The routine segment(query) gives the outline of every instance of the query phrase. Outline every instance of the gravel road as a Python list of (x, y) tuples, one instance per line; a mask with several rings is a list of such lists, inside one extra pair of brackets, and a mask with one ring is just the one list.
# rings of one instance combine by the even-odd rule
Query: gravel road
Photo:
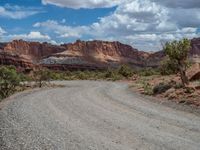
[(0, 149), (5, 150), (166, 150), (200, 150), (200, 116), (187, 112), (174, 109), (145, 99), (132, 93), (128, 88), (127, 83), (97, 81), (67, 81), (58, 83), (66, 85), (64, 88), (59, 88), (38, 90), (31, 92), (25, 92), (14, 96), (3, 102), (0, 112)]

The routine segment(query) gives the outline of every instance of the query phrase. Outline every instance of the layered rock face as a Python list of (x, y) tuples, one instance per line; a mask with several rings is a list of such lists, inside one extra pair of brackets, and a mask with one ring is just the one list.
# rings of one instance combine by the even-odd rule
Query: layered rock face
[(65, 50), (60, 46), (52, 45), (48, 43), (30, 42), (25, 41), (21, 40), (15, 40), (9, 43), (4, 44), (3, 50), (6, 51), (16, 54), (23, 55), (25, 57), (29, 58), (33, 60), (36, 59), (36, 60), (40, 59), (45, 56), (51, 55), (51, 54), (60, 52)]
[(200, 56), (200, 38), (195, 38), (191, 40), (191, 55), (196, 55)]
[[(123, 44), (119, 42), (96, 41), (82, 41), (78, 40), (74, 43), (65, 44), (61, 45), (54, 45), (47, 43), (32, 42), (28, 42), (21, 40), (15, 40), (9, 43), (0, 43), (0, 64), (9, 64), (26, 68), (30, 68), (37, 64), (39, 64), (52, 69), (64, 70), (69, 69), (100, 69), (108, 67), (115, 67), (125, 63), (130, 65), (134, 67), (140, 67), (138, 68), (147, 67), (158, 67), (160, 63), (163, 59), (165, 55), (163, 51), (159, 51), (154, 53), (150, 53), (139, 51), (128, 45)], [(200, 60), (200, 38), (196, 38), (191, 41), (191, 48), (190, 54), (191, 58), (195, 61)]]
[(83, 64), (87, 64), (95, 66), (115, 66), (124, 63), (128, 63), (132, 65), (139, 66), (143, 66), (145, 65), (144, 61), (149, 55), (148, 53), (137, 51), (139, 50), (135, 49), (128, 45), (123, 44), (119, 42), (115, 42), (95, 41), (81, 41), (79, 40), (74, 43), (67, 44), (61, 45), (67, 49), (63, 52), (54, 54), (50, 57), (45, 60), (46, 61), (42, 63), (47, 63), (54, 64), (52, 63), (61, 64), (76, 64), (78, 65)]
[(197, 63), (200, 63), (200, 38), (195, 38), (191, 40), (191, 49), (190, 54), (191, 60)]
[(27, 59), (16, 54), (11, 53), (0, 50), (0, 65), (13, 65), (17, 67), (17, 68), (22, 70), (23, 71), (27, 71), (31, 70), (35, 67), (31, 60), (29, 59)]
[(38, 62), (40, 60), (44, 57), (58, 52), (64, 51), (64, 49), (60, 46), (52, 45), (48, 43), (31, 42), (27, 42), (22, 40), (15, 40), (9, 43), (0, 43), (0, 65), (13, 65), (17, 67), (17, 68), (21, 68), (24, 70), (26, 70), (33, 69)]

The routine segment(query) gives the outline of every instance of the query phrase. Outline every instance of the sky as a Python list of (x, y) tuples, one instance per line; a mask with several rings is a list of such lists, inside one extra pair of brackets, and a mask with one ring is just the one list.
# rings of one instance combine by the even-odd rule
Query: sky
[(84, 40), (95, 40), (118, 41), (131, 45), (135, 48), (146, 51), (156, 51), (161, 49), (164, 42), (174, 40), (179, 40), (183, 38), (190, 38), (200, 37), (200, 0), (0, 0), (0, 41), (3, 42), (11, 41), (15, 39), (21, 39), (31, 41), (48, 42), (54, 44), (62, 44), (76, 41), (77, 39)]

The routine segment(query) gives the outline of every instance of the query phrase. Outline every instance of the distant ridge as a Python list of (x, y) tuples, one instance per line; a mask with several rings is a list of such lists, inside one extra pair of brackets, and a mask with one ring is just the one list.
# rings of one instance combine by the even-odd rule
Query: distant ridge
[[(77, 40), (76, 42), (67, 44), (59, 45), (53, 45), (49, 43), (29, 42), (22, 40), (15, 40), (7, 43), (0, 43), (0, 64), (7, 64), (14, 65), (18, 67), (27, 68), (27, 67), (31, 69), (34, 65), (42, 65), (48, 67), (48, 68), (64, 70), (69, 69), (95, 69), (109, 67), (114, 67), (118, 66), (122, 64), (128, 64), (133, 67), (137, 67), (141, 68), (146, 67), (158, 67), (161, 61), (165, 56), (162, 50), (154, 53), (140, 51), (128, 45), (124, 44), (117, 41), (112, 42), (95, 40), (93, 41), (85, 41)], [(200, 57), (200, 38), (196, 38), (191, 40), (191, 48), (190, 55), (193, 60), (198, 61)]]

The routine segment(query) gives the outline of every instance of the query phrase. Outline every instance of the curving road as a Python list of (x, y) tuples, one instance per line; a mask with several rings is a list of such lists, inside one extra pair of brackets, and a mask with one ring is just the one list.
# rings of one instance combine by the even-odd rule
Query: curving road
[(166, 149), (173, 150), (200, 150), (200, 116), (192, 114), (187, 112), (179, 111), (163, 105), (155, 103), (135, 95), (128, 90), (128, 85), (124, 83), (118, 83), (98, 81), (71, 81), (67, 82), (60, 82), (67, 87), (62, 88), (48, 89), (32, 92), (18, 94), (4, 102), (2, 109), (0, 111), (0, 149), (5, 150), (137, 150), (147, 150), (162, 150)]

